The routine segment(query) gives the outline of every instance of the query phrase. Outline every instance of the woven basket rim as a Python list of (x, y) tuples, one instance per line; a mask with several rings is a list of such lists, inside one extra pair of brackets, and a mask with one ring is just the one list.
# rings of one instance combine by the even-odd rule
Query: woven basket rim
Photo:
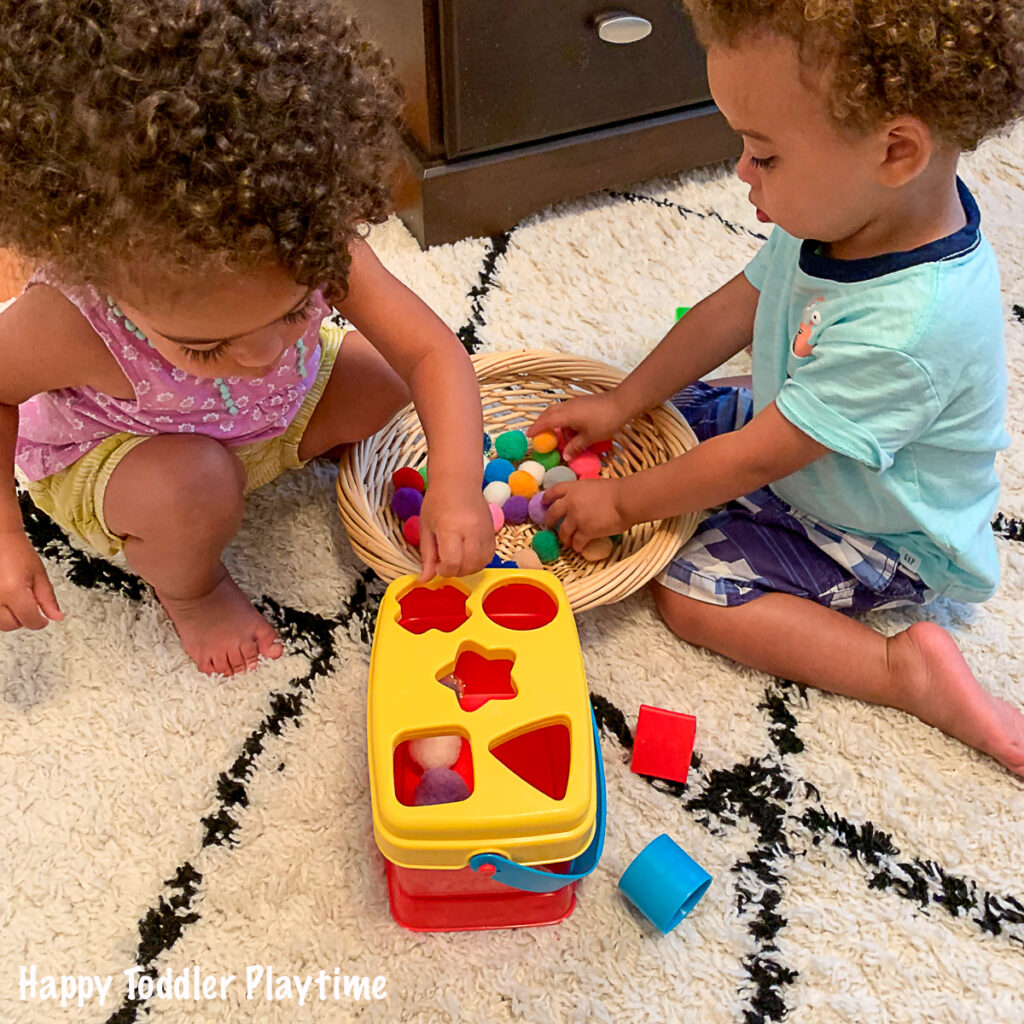
[[(392, 452), (397, 430), (415, 411), (411, 404), (398, 411), (377, 434), (348, 447), (341, 458), (336, 488), (339, 511), (351, 545), (357, 556), (389, 583), (400, 575), (420, 572), (420, 564), (385, 528), (382, 508), (373, 508), (367, 493), (367, 480), (389, 487), (390, 471), (385, 482), (381, 475), (382, 456)], [(574, 613), (623, 599), (659, 573), (696, 528), (698, 512), (656, 522), (651, 535), (637, 551), (595, 566), (591, 571), (561, 580)], [(507, 379), (527, 380), (531, 374), (553, 375), (584, 391), (607, 391), (626, 377), (624, 371), (594, 359), (535, 349), (473, 354), (471, 358), (481, 386)], [(665, 403), (639, 416), (648, 418), (673, 457), (695, 447), (698, 441), (683, 417), (671, 406)]]

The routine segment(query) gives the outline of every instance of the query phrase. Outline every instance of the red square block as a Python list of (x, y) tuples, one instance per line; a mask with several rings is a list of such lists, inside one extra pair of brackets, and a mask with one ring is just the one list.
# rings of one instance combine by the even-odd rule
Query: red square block
[(694, 716), (647, 705), (641, 705), (635, 732), (631, 770), (636, 773), (682, 783), (686, 782), (695, 738), (696, 720)]

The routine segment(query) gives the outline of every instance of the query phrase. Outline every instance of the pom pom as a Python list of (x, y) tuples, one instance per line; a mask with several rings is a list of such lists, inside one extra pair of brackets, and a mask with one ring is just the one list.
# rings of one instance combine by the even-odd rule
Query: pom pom
[(425, 480), (418, 469), (410, 467), (402, 467), (394, 472), (392, 476), (392, 484), (396, 490), (405, 487), (414, 489), (422, 493), (425, 488)]
[(612, 450), (613, 444), (612, 439), (603, 439), (595, 442), (589, 446), (589, 450), (601, 457), (605, 456)]
[(524, 458), (528, 449), (528, 442), (525, 434), (520, 430), (512, 430), (498, 435), (494, 442), (495, 451), (499, 458), (517, 461)]
[(536, 532), (531, 541), (531, 545), (534, 551), (543, 563), (547, 564), (556, 560), (559, 556), (559, 546), (558, 539), (555, 533), (549, 530)]
[(532, 440), (532, 445), (534, 453), (549, 453), (556, 450), (558, 445), (558, 439), (556, 435), (553, 431), (542, 431), (534, 436)]
[(423, 466), (418, 469), (423, 481), (423, 486), (422, 490), (425, 491), (427, 484), (427, 470), (426, 466)]
[(495, 481), (507, 482), (509, 476), (515, 471), (515, 467), (509, 460), (502, 458), (497, 458), (489, 461), (485, 467), (483, 480), (485, 485)]
[(508, 477), (508, 484), (513, 495), (518, 495), (528, 499), (538, 492), (538, 481), (529, 472), (521, 470), (517, 470)]
[(526, 498), (518, 495), (514, 495), (506, 501), (502, 507), (505, 523), (513, 525), (518, 525), (526, 522), (528, 517), (529, 508), (529, 504)]
[(594, 538), (585, 545), (580, 553), (585, 560), (589, 562), (595, 562), (604, 560), (610, 556), (614, 548), (614, 543), (609, 537), (602, 538)]
[(592, 451), (586, 449), (569, 461), (569, 468), (581, 479), (591, 479), (599, 477), (601, 469), (600, 457)]
[(538, 570), (542, 568), (542, 563), (536, 552), (530, 547), (520, 548), (513, 552), (512, 556), (518, 568), (523, 569), (534, 569)]
[(514, 568), (518, 568), (516, 562), (512, 561), (504, 560), (496, 553), (485, 567), (486, 568), (491, 569)]
[(542, 480), (547, 467), (542, 466), (540, 463), (534, 460), (525, 460), (518, 466), (518, 471), (529, 473), (539, 485)]
[(423, 501), (423, 496), (421, 492), (413, 488), (403, 487), (395, 491), (391, 500), (391, 509), (398, 518), (405, 520), (419, 514)]
[(507, 500), (511, 497), (512, 491), (508, 484), (498, 479), (487, 484), (483, 491), (484, 498), (488, 503), (503, 506)]
[(425, 772), (416, 788), (413, 799), (415, 805), (419, 806), (458, 802), (466, 799), (471, 793), (463, 777), (449, 767), (439, 767)]
[(448, 768), (455, 764), (461, 752), (462, 746), (462, 738), (454, 734), (418, 737), (408, 742), (408, 754), (416, 764), (425, 771), (442, 767)]
[(539, 526), (543, 526), (546, 522), (547, 508), (543, 501), (544, 492), (540, 491), (528, 502), (528, 515), (531, 522)]
[(568, 482), (572, 482), (577, 479), (576, 475), (568, 466), (556, 466), (546, 472), (542, 484), (544, 490), (548, 489), (559, 483)]
[(489, 454), (492, 448), (493, 444), (492, 440), (488, 433), (484, 431), (483, 438), (483, 452), (485, 455)]
[(402, 526), (403, 534), (408, 543), (418, 549), (420, 542), (420, 518), (417, 514), (406, 519)]
[(561, 463), (561, 454), (556, 448), (550, 452), (542, 453), (535, 453), (534, 461), (546, 470), (553, 468)]
[(495, 533), (499, 532), (504, 524), (504, 515), (501, 508), (494, 504), (489, 504), (489, 508), (491, 513), (494, 531)]

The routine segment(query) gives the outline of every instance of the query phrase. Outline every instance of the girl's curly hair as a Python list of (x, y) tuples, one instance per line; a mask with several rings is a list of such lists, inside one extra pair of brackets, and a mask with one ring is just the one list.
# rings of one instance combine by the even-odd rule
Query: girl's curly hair
[(276, 261), (302, 285), (330, 284), (343, 292), (349, 267), (348, 246), (366, 224), (383, 220), (390, 206), (386, 177), (394, 149), (399, 98), (388, 61), (365, 40), (333, 0), (0, 0), (0, 246), (12, 246), (28, 264), (48, 263), (70, 279), (110, 284), (138, 257), (158, 258), (171, 269), (245, 268)]
[(897, 115), (917, 116), (941, 137), (963, 150), (974, 149), (986, 136), (1004, 128), (1024, 113), (1024, 0), (683, 0), (704, 45), (729, 45), (766, 32), (794, 40), (804, 60), (829, 72), (828, 104), (836, 125), (862, 130)]

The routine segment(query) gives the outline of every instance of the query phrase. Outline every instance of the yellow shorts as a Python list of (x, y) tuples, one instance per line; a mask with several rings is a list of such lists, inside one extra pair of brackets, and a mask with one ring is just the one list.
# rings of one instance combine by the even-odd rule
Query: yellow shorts
[[(34, 503), (65, 530), (81, 538), (102, 554), (112, 556), (123, 549), (124, 539), (109, 530), (104, 519), (103, 506), (105, 491), (114, 470), (127, 453), (150, 438), (122, 432), (110, 436), (68, 467), (43, 479), (25, 484)], [(298, 457), (298, 449), (306, 428), (325, 388), (347, 330), (326, 323), (320, 330), (321, 358), (317, 376), (296, 415), (283, 434), (265, 440), (230, 447), (243, 465), (246, 475), (245, 494), (270, 482), (285, 471), (301, 467), (305, 463)]]

